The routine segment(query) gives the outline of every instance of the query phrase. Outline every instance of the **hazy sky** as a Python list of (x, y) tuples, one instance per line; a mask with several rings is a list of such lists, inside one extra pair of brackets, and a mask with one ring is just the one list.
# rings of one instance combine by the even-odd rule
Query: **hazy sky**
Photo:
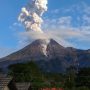
[[(90, 0), (48, 0), (48, 11), (44, 14), (43, 19), (44, 19), (44, 23), (42, 25), (42, 29), (47, 32), (48, 32), (53, 35), (51, 36), (61, 44), (67, 46), (71, 45), (72, 46), (76, 48), (85, 49), (90, 49)], [(10, 53), (23, 47), (24, 45), (24, 36), (19, 33), (24, 32), (24, 28), (17, 20), (19, 15), (21, 11), (21, 8), (27, 4), (28, 0), (1, 0), (0, 3), (0, 57), (2, 57)], [(26, 39), (26, 36), (25, 37)]]

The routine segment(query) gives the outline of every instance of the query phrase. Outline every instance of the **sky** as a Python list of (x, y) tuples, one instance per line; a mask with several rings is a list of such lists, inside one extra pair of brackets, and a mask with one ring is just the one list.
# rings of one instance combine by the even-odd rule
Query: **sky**
[[(42, 18), (43, 18), (44, 22), (43, 21), (42, 27), (43, 31), (47, 33), (59, 43), (64, 46), (70, 47), (71, 46), (75, 48), (82, 49), (90, 49), (90, 0), (48, 0), (48, 11), (44, 14)], [(23, 34), (23, 35), (21, 34), (25, 32), (25, 29), (23, 25), (19, 22), (18, 21), (18, 17), (21, 11), (21, 8), (27, 4), (28, 0), (1, 0), (0, 3), (0, 58), (10, 54), (11, 53), (20, 49), (24, 47), (26, 44), (25, 39), (26, 41), (27, 36)]]

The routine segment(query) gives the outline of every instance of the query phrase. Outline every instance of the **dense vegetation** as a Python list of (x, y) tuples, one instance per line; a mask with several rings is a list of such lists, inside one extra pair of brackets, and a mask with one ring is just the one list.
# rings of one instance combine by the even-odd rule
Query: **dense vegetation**
[(76, 72), (76, 68), (72, 67), (72, 65), (69, 69), (68, 67), (66, 74), (54, 73), (48, 73), (50, 72), (46, 73), (41, 71), (36, 64), (32, 61), (27, 63), (22, 64), (18, 64), (12, 65), (9, 67), (9, 72), (8, 74), (14, 77), (15, 81), (18, 82), (31, 82), (33, 87), (41, 88), (45, 87), (49, 87), (64, 88), (66, 90), (90, 90), (90, 68), (84, 68), (80, 69), (78, 73)]
[(1, 74), (2, 70), (0, 67), (0, 72)]

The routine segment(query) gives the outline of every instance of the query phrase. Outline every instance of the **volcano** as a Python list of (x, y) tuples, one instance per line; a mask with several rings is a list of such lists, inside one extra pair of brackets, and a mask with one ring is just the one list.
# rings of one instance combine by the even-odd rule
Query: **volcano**
[(70, 47), (64, 47), (58, 43), (54, 40), (52, 39), (48, 40), (44, 39), (39, 39), (32, 42), (32, 43), (20, 50), (8, 56), (1, 59), (0, 60), (0, 68), (7, 68), (9, 65), (19, 63), (23, 63), (33, 60), (43, 71), (50, 72), (63, 72), (68, 68), (71, 66), (73, 66), (77, 68), (86, 67), (90, 67), (90, 50), (83, 50), (77, 49)]

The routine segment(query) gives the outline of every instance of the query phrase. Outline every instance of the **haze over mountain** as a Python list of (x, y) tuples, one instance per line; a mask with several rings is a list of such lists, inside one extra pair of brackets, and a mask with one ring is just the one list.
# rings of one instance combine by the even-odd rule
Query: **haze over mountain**
[(0, 62), (0, 67), (3, 68), (7, 68), (9, 65), (17, 63), (26, 62), (31, 60), (35, 61), (42, 70), (49, 72), (64, 72), (67, 68), (71, 66), (75, 66), (76, 68), (85, 67), (89, 67), (90, 65), (90, 50), (81, 50), (70, 47), (66, 47), (68, 48), (62, 46), (56, 42), (56, 41), (52, 39), (48, 40), (44, 39), (38, 39), (34, 41), (30, 44), (19, 51), (16, 52), (8, 56), (1, 59)]

